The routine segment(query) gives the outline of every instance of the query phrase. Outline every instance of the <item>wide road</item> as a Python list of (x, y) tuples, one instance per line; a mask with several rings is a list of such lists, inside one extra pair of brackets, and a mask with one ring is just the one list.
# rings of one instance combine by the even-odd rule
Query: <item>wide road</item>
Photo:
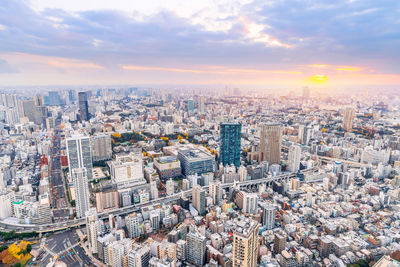
[(65, 183), (62, 171), (61, 164), (60, 146), (61, 146), (61, 136), (60, 126), (61, 122), (60, 118), (56, 118), (55, 133), (52, 142), (53, 145), (51, 149), (51, 153), (49, 161), (50, 173), (50, 179), (51, 203), (53, 211), (53, 215), (55, 222), (60, 222), (68, 220), (70, 215), (66, 193)]
[[(4, 221), (0, 222), (0, 226), (1, 226), (9, 230), (16, 230), (19, 232), (24, 232), (35, 231), (41, 233), (53, 232), (68, 229), (68, 228), (81, 226), (85, 224), (85, 217), (80, 219), (69, 220), (64, 222), (57, 222), (50, 224), (37, 225), (17, 224), (11, 224)], [(124, 215), (139, 211), (141, 209), (150, 206), (158, 204), (165, 204), (175, 202), (183, 195), (186, 197), (191, 197), (192, 191), (190, 188), (190, 190), (182, 191), (178, 193), (168, 196), (149, 201), (145, 203), (141, 203), (97, 214), (100, 219), (106, 219), (111, 214), (115, 216), (120, 215)], [(296, 172), (287, 174), (259, 179), (253, 180), (249, 180), (241, 182), (235, 182), (239, 186), (248, 186), (265, 183), (268, 183), (276, 181), (280, 181), (291, 178), (296, 177)], [(233, 186), (233, 183), (222, 184), (223, 188), (228, 188)], [(314, 167), (313, 169), (307, 170), (302, 173), (304, 173), (317, 171), (318, 167)], [(208, 190), (208, 186), (203, 186), (203, 190)]]

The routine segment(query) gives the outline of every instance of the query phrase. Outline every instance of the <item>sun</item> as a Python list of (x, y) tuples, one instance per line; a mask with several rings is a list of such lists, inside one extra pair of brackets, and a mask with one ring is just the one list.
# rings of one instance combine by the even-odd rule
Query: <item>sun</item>
[(324, 84), (328, 81), (328, 77), (325, 75), (314, 75), (310, 77), (306, 80), (309, 82), (315, 84)]

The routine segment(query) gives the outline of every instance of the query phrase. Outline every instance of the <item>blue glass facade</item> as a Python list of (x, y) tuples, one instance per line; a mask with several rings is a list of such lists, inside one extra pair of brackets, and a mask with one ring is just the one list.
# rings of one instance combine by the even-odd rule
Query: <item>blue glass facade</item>
[(220, 126), (220, 134), (221, 132), (220, 141), (220, 162), (224, 166), (233, 164), (237, 167), (241, 166), (240, 165), (241, 131), (241, 124), (237, 123), (222, 123)]

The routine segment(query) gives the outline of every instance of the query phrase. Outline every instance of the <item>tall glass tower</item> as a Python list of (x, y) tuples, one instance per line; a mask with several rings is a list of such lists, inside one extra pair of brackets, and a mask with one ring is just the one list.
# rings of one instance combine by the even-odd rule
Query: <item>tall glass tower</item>
[(222, 123), (220, 126), (221, 139), (220, 150), (220, 162), (224, 166), (233, 164), (237, 167), (240, 167), (240, 163), (241, 133), (241, 124), (237, 123)]
[(81, 121), (85, 121), (89, 120), (88, 102), (87, 97), (87, 93), (85, 92), (80, 92), (78, 93), (79, 105), (79, 109), (80, 119)]

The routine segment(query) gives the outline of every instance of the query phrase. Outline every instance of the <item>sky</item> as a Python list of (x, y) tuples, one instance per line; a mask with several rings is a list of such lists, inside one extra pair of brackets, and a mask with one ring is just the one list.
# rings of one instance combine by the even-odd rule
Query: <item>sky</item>
[(112, 0), (0, 0), (0, 86), (79, 85), (106, 85), (111, 84), (154, 85), (158, 84), (211, 86), (217, 84), (249, 88), (255, 87), (300, 88), (304, 86), (353, 88), (365, 86), (380, 88), (400, 85), (400, 0), (235, 0)]

